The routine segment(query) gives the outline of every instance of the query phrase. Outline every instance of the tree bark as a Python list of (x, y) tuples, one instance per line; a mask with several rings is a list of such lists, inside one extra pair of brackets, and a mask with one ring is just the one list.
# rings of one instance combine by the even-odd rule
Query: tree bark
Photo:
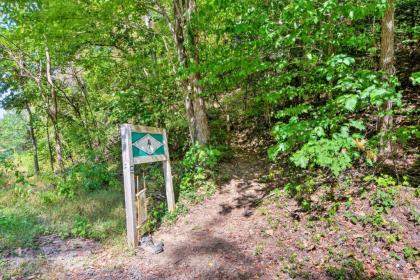
[[(197, 10), (196, 0), (181, 1), (174, 0), (173, 3), (174, 18), (173, 35), (176, 46), (177, 48), (179, 65), (187, 70), (190, 66), (188, 58), (189, 55), (197, 66), (200, 64), (199, 56), (198, 43), (199, 41), (198, 32), (191, 22), (191, 17)], [(202, 87), (199, 83), (201, 76), (197, 69), (195, 73), (190, 74), (189, 78), (183, 81), (183, 85), (187, 92), (185, 98), (185, 105), (188, 124), (192, 143), (205, 144), (208, 142), (210, 135), (208, 120), (204, 98), (202, 96)], [(190, 51), (188, 51), (185, 42), (185, 37), (187, 33), (190, 44)]]
[(49, 115), (52, 122), (54, 131), (55, 147), (56, 155), (59, 166), (62, 173), (65, 168), (63, 158), (63, 152), (62, 145), (58, 123), (58, 102), (56, 89), (52, 79), (51, 70), (51, 61), (49, 52), (48, 47), (45, 48), (46, 60), (46, 71), (47, 81), (49, 85), (50, 89), (51, 97), (53, 105), (52, 109), (49, 108), (50, 113)]
[(50, 137), (49, 127), (48, 118), (47, 119), (46, 126), (47, 140), (49, 155), (50, 166), (53, 173), (55, 171), (54, 166), (54, 160), (52, 147)]
[[(386, 81), (391, 76), (395, 74), (395, 56), (394, 41), (395, 19), (394, 21), (395, 13), (395, 0), (388, 0), (387, 3), (388, 6), (385, 12), (384, 16), (382, 20), (381, 33), (381, 46), (380, 65), (380, 69), (384, 72)], [(384, 108), (385, 114), (380, 121), (380, 129), (383, 136), (381, 136), (381, 147), (380, 154), (385, 155), (391, 152), (391, 144), (390, 140), (386, 140), (384, 136), (392, 127), (393, 121), (392, 117), (391, 112), (393, 106), (392, 101), (385, 101)]]
[(25, 107), (28, 114), (29, 120), (29, 132), (33, 148), (33, 149), (34, 171), (35, 175), (39, 175), (40, 168), (39, 167), (39, 163), (38, 156), (37, 141), (33, 124), (33, 117), (31, 109), (29, 104), (27, 100), (25, 100)]

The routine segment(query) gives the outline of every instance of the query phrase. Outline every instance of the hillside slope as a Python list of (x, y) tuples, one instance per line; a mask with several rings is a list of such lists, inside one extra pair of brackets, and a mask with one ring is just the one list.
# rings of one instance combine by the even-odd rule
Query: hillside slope
[[(386, 216), (387, 224), (377, 227), (371, 222), (363, 223), (360, 217), (368, 217), (372, 210), (368, 194), (355, 199), (351, 203), (330, 202), (322, 198), (326, 193), (321, 188), (312, 195), (312, 200), (318, 202), (317, 210), (305, 212), (296, 200), (289, 197), (281, 187), (281, 181), (267, 180), (268, 163), (258, 159), (257, 155), (235, 156), (232, 162), (220, 165), (220, 171), (232, 179), (221, 185), (217, 193), (201, 203), (192, 206), (188, 214), (179, 218), (176, 223), (163, 225), (154, 235), (154, 240), (163, 240), (166, 251), (157, 255), (151, 255), (143, 251), (130, 252), (106, 248), (90, 240), (72, 239), (63, 241), (56, 237), (45, 237), (40, 240), (40, 250), (23, 252), (20, 256), (7, 258), (6, 262), (32, 269), (26, 275), (47, 279), (292, 279), (418, 279), (419, 271), (418, 249), (420, 242), (417, 219), (411, 215), (420, 208), (420, 200), (414, 197), (412, 191), (402, 187), (395, 199), (395, 205)], [(348, 188), (344, 191), (336, 190), (337, 197), (355, 189)]]

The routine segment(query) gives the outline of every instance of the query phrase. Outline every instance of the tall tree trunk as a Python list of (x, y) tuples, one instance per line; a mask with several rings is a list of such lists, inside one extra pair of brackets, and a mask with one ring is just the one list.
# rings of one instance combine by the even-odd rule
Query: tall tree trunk
[[(173, 0), (174, 19), (173, 34), (174, 39), (177, 49), (179, 65), (187, 70), (190, 66), (188, 62), (188, 54), (192, 57), (194, 63), (198, 66), (200, 62), (199, 60), (198, 41), (199, 39), (197, 30), (192, 26), (191, 17), (197, 10), (196, 1), (194, 0), (185, 1)], [(185, 105), (188, 124), (192, 143), (206, 144), (209, 139), (210, 133), (204, 98), (202, 96), (202, 88), (199, 82), (201, 78), (199, 71), (191, 74), (189, 78), (182, 82), (187, 91), (185, 98)], [(188, 38), (190, 42), (190, 51), (188, 52), (185, 41), (185, 34), (188, 33)]]
[(48, 120), (47, 118), (46, 126), (47, 140), (49, 155), (49, 160), (52, 172), (54, 172), (54, 160), (52, 147), (50, 138), (49, 125)]
[[(380, 66), (381, 70), (385, 72), (385, 79), (388, 80), (390, 76), (395, 74), (394, 38), (395, 20), (394, 22), (395, 12), (395, 0), (388, 0), (386, 5), (388, 5), (382, 20), (381, 39), (381, 45)], [(384, 108), (385, 114), (380, 121), (380, 129), (383, 134), (386, 134), (391, 128), (393, 123), (393, 119), (391, 114), (392, 106), (393, 106), (392, 101), (385, 101)], [(383, 155), (387, 154), (391, 152), (391, 144), (390, 140), (386, 140), (383, 135), (381, 138), (381, 149), (380, 154)]]
[(193, 85), (194, 93), (192, 101), (192, 105), (194, 113), (194, 133), (193, 137), (194, 141), (200, 144), (206, 144), (208, 141), (210, 136), (210, 132), (208, 123), (208, 119), (206, 111), (205, 100), (201, 97), (202, 91), (201, 85), (198, 85), (199, 79), (199, 75), (195, 74), (192, 81), (191, 81)]
[(38, 152), (37, 145), (37, 141), (33, 124), (33, 117), (31, 109), (29, 104), (27, 100), (25, 100), (25, 107), (28, 114), (29, 120), (29, 132), (33, 148), (34, 171), (34, 172), (37, 176), (38, 175), (40, 170), (39, 165), (38, 155), (37, 152)]
[(56, 155), (58, 164), (59, 164), (60, 171), (63, 172), (65, 168), (63, 158), (62, 149), (62, 145), (58, 123), (53, 123), (54, 134), (55, 146)]
[(45, 48), (46, 60), (46, 74), (48, 83), (50, 88), (51, 98), (53, 105), (52, 109), (49, 109), (50, 113), (50, 117), (53, 125), (54, 132), (55, 146), (57, 161), (59, 165), (61, 173), (65, 169), (63, 158), (63, 152), (62, 145), (58, 123), (58, 102), (56, 89), (52, 79), (51, 70), (51, 61), (49, 52), (48, 47)]
[[(209, 141), (210, 133), (204, 98), (202, 96), (203, 89), (199, 82), (201, 79), (201, 73), (197, 71), (192, 75), (192, 79), (189, 79), (194, 93), (193, 98), (193, 104), (195, 120), (195, 137), (196, 141), (200, 144), (205, 144)], [(190, 34), (191, 50), (194, 62), (196, 66), (200, 66), (199, 48), (199, 36), (198, 31), (194, 23), (190, 23), (189, 34)], [(197, 7), (196, 0), (190, 0), (190, 4), (189, 11), (190, 16), (197, 12)]]

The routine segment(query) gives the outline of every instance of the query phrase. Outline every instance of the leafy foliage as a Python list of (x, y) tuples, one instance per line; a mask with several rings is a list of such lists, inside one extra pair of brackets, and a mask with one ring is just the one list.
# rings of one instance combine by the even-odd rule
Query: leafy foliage
[(1, 156), (2, 150), (16, 150), (21, 151), (27, 148), (27, 129), (25, 121), (19, 114), (11, 112), (6, 114), (0, 121), (0, 158)]
[(206, 146), (195, 145), (186, 153), (182, 163), (183, 170), (180, 185), (180, 193), (187, 197), (195, 199), (207, 194), (211, 193), (215, 190), (214, 175), (214, 170), (221, 155), (220, 151), (214, 148)]
[(19, 247), (28, 247), (36, 245), (36, 237), (41, 233), (45, 232), (45, 227), (41, 224), (36, 216), (24, 209), (20, 209), (19, 211), (15, 211), (1, 207), (0, 210), (0, 249), (2, 250), (10, 248)]

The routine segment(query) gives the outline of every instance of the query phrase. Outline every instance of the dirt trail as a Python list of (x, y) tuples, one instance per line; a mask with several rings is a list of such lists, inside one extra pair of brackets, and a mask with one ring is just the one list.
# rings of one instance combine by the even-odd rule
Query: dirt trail
[(225, 172), (234, 175), (228, 183), (224, 184), (216, 195), (193, 208), (188, 215), (184, 216), (173, 226), (163, 229), (155, 234), (155, 239), (164, 241), (166, 251), (162, 254), (148, 257), (143, 259), (143, 263), (138, 265), (146, 274), (151, 274), (164, 279), (248, 279), (263, 275), (264, 266), (272, 264), (261, 262), (255, 255), (255, 241), (256, 229), (261, 228), (258, 224), (262, 220), (255, 217), (255, 206), (270, 189), (268, 185), (260, 183), (261, 176), (265, 173), (264, 169), (267, 165), (258, 161), (258, 158), (247, 158), (235, 159), (236, 165), (224, 165)]
[(164, 226), (153, 235), (155, 241), (163, 241), (165, 245), (165, 252), (157, 255), (152, 255), (139, 249), (134, 253), (110, 251), (104, 248), (98, 243), (91, 240), (71, 239), (63, 240), (56, 236), (47, 236), (40, 239), (40, 249), (37, 253), (26, 252), (8, 260), (17, 264), (30, 260), (33, 264), (38, 265), (37, 274), (29, 279), (155, 279), (273, 279), (273, 277), (264, 274), (268, 267), (275, 265), (275, 257), (265, 253), (263, 257), (258, 255), (256, 250), (263, 226), (258, 223), (266, 223), (255, 211), (255, 207), (270, 190), (270, 186), (259, 181), (263, 175), (267, 174), (265, 169), (269, 165), (255, 156), (241, 156), (236, 157), (232, 162), (220, 166), (221, 172), (228, 174), (231, 179), (220, 187), (216, 194), (191, 208), (188, 214), (179, 218), (175, 224)]
[(270, 186), (259, 182), (262, 176), (266, 174), (267, 163), (259, 160), (257, 156), (239, 156), (229, 164), (221, 165), (222, 172), (231, 175), (230, 181), (222, 185), (215, 195), (199, 204), (192, 207), (187, 215), (183, 216), (174, 224), (162, 228), (153, 235), (155, 241), (163, 241), (165, 245), (165, 251), (157, 255), (152, 255), (141, 250), (137, 251), (135, 256), (123, 258), (119, 256), (106, 259), (101, 259), (88, 269), (72, 276), (78, 279), (241, 279), (274, 279), (268, 275), (264, 276), (263, 271), (270, 266), (275, 266), (275, 256), (267, 256), (263, 259), (256, 255), (255, 250), (260, 233), (255, 230), (261, 228), (259, 223), (264, 223), (263, 219), (256, 217), (255, 207), (270, 190)]

